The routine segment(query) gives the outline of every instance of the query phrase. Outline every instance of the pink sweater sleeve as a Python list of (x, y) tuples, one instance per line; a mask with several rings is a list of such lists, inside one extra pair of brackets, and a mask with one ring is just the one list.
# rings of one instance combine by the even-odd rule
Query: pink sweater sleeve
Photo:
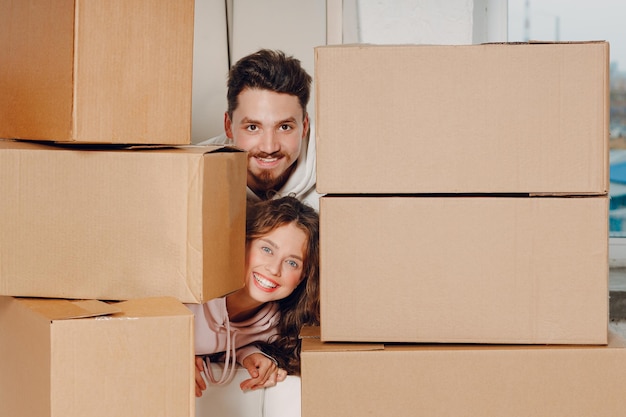
[(253, 344), (245, 346), (244, 346), (238, 349), (237, 352), (237, 362), (242, 365), (243, 360), (248, 356), (254, 353), (263, 353), (260, 349)]

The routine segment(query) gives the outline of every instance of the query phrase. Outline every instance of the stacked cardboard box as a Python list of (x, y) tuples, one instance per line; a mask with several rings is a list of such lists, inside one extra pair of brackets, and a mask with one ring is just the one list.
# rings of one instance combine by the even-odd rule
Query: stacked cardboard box
[(396, 46), (348, 45), (316, 48), (317, 181), (321, 199), (321, 339), (305, 338), (302, 357), (303, 417), (330, 415), (399, 415), (564, 416), (615, 415), (626, 403), (618, 400), (619, 373), (626, 370), (626, 343), (608, 332), (608, 43), (599, 42), (445, 46), (408, 45)]
[(0, 273), (0, 295), (121, 300), (149, 296), (174, 296), (182, 302), (198, 303), (239, 288), (245, 245), (245, 203), (246, 153), (227, 147), (160, 147), (99, 149), (5, 140), (0, 143), (0, 258), (2, 262)]
[(54, 2), (1, 0), (0, 5), (0, 49), (5, 57), (0, 68), (0, 137), (73, 142), (118, 143), (149, 143), (185, 144), (190, 142), (191, 126), (191, 97), (194, 0), (143, 1), (139, 0), (113, 0), (105, 2), (95, 2), (84, 0)]
[(193, 344), (193, 320), (188, 309), (172, 297), (136, 299), (113, 304), (91, 300), (79, 301), (9, 297), (0, 297), (0, 411), (2, 416), (155, 416), (189, 417), (194, 415)]
[(148, 2), (135, 0), (47, 2), (20, 2), (0, 0), (0, 46), (7, 58), (0, 69), (0, 369), (0, 415), (41, 417), (140, 416), (191, 417), (195, 412), (194, 382), (193, 316), (183, 303), (198, 303), (239, 288), (244, 254), (246, 154), (231, 147), (196, 147), (190, 145), (193, 24), (194, 0)]

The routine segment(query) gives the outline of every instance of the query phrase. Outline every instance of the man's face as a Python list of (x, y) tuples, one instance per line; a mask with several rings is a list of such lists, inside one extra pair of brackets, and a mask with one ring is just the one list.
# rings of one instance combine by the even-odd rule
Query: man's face
[(302, 142), (308, 131), (309, 125), (308, 114), (305, 118), (297, 96), (258, 89), (245, 89), (238, 95), (238, 106), (233, 112), (232, 119), (225, 113), (225, 134), (233, 141), (234, 145), (248, 152), (248, 186), (263, 198), (266, 191), (280, 189), (289, 177), (301, 152)]

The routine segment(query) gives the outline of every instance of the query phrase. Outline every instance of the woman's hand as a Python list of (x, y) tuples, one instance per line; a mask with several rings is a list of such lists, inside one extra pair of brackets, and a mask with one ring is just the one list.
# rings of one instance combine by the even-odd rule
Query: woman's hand
[(249, 355), (242, 361), (242, 365), (247, 369), (251, 377), (251, 378), (240, 383), (240, 388), (244, 391), (275, 386), (279, 382), (284, 381), (287, 375), (286, 371), (279, 368), (270, 358), (263, 354), (257, 352)]
[(201, 397), (203, 392), (207, 387), (205, 380), (202, 376), (202, 372), (204, 371), (204, 359), (200, 356), (195, 356), (195, 380), (196, 384), (195, 391), (195, 397)]

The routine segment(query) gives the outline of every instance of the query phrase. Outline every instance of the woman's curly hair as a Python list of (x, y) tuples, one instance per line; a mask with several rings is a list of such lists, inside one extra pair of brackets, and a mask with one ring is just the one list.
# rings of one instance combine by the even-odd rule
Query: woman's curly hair
[(319, 215), (313, 208), (303, 203), (293, 196), (288, 196), (275, 199), (262, 201), (251, 206), (248, 211), (246, 225), (246, 243), (266, 235), (276, 228), (292, 223), (307, 235), (307, 245), (303, 263), (303, 272), (301, 281), (294, 291), (287, 297), (278, 301), (281, 316), (278, 327), (278, 334), (268, 343), (256, 343), (263, 352), (274, 358), (281, 368), (285, 369), (290, 374), (300, 375), (300, 341), (299, 334), (304, 325), (319, 325), (320, 317), (319, 292)]

